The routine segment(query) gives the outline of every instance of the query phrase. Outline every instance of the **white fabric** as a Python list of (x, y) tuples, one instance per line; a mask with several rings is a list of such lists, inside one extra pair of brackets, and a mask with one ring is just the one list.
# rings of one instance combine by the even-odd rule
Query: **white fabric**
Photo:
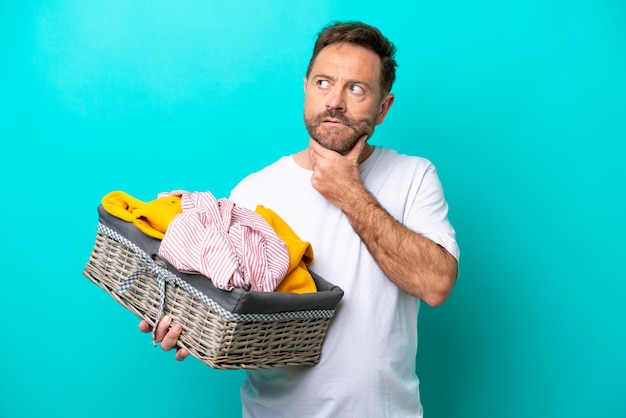
[[(311, 171), (299, 167), (290, 156), (284, 158), (243, 180), (233, 191), (230, 198), (239, 205), (250, 207), (262, 204), (280, 214), (301, 238), (312, 243), (315, 259), (310, 268), (329, 281), (340, 286), (345, 292), (329, 328), (322, 350), (321, 362), (316, 366), (270, 370), (248, 371), (248, 379), (241, 388), (244, 417), (412, 417), (422, 417), (418, 380), (415, 371), (419, 301), (401, 290), (385, 277), (341, 211), (324, 199), (310, 184)], [(366, 186), (392, 216), (411, 228), (443, 246), (458, 259), (459, 253), (454, 231), (447, 218), (448, 207), (434, 166), (423, 158), (400, 155), (389, 149), (376, 147), (374, 152), (360, 167), (361, 175)]]

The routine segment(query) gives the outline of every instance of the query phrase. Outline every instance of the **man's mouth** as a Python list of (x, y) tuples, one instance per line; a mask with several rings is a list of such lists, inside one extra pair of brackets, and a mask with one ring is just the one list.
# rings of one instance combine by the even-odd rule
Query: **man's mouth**
[(337, 129), (345, 127), (355, 129), (355, 125), (352, 120), (348, 118), (339, 112), (335, 110), (329, 110), (317, 116), (316, 121), (316, 126), (324, 126), (330, 128), (337, 128)]
[(325, 124), (336, 125), (346, 125), (346, 123), (344, 121), (337, 119), (326, 118), (321, 120), (321, 123)]

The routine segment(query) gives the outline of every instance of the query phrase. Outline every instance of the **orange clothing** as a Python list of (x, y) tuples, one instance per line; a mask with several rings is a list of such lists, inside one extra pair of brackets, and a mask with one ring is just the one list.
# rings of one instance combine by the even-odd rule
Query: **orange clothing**
[(134, 223), (136, 227), (147, 235), (162, 240), (169, 224), (174, 217), (182, 212), (180, 201), (180, 196), (167, 196), (148, 202), (144, 202), (135, 198), (124, 192), (119, 191), (115, 191), (106, 195), (102, 200), (102, 206), (108, 213), (126, 221)]
[(312, 247), (309, 242), (302, 241), (286, 222), (272, 210), (260, 205), (256, 206), (256, 212), (264, 218), (273, 228), (277, 234), (286, 244), (288, 249), (290, 260), (289, 266), (286, 275), (276, 288), (276, 292), (312, 293), (317, 291), (315, 283), (307, 268), (313, 261), (314, 256)]

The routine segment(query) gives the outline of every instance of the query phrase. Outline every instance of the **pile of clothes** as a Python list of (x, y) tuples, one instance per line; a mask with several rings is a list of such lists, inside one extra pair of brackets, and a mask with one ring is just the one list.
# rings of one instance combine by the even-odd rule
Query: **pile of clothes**
[(201, 274), (209, 278), (216, 287), (227, 291), (238, 288), (250, 291), (308, 293), (316, 292), (316, 285), (307, 267), (313, 262), (314, 255), (310, 243), (301, 240), (286, 222), (271, 209), (258, 205), (254, 211), (238, 206), (233, 202), (224, 198), (218, 200), (209, 192), (188, 192), (181, 189), (159, 194), (155, 200), (145, 202), (121, 191), (113, 191), (102, 198), (102, 206), (109, 214), (133, 224), (146, 235), (161, 240), (159, 255), (180, 271), (187, 273)]

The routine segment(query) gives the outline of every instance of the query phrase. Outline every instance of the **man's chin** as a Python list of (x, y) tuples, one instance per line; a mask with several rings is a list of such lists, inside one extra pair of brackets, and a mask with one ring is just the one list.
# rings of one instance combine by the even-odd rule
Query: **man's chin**
[(315, 141), (325, 148), (336, 152), (340, 154), (345, 155), (349, 153), (354, 147), (358, 141), (352, 139), (343, 141), (339, 143), (336, 141), (331, 141), (321, 140), (317, 138), (312, 137)]

